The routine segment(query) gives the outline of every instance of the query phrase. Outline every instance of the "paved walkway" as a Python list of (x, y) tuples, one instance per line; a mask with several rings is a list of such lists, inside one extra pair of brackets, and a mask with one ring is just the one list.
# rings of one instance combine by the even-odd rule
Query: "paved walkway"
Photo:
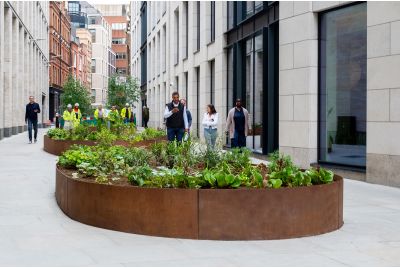
[(0, 141), (0, 266), (211, 266), (400, 266), (400, 189), (374, 185), (345, 179), (344, 226), (338, 231), (319, 236), (288, 240), (231, 242), (223, 241), (201, 241), (152, 237), (117, 232), (93, 227), (76, 222), (64, 215), (57, 206), (54, 195), (56, 157), (42, 151), (44, 130), (40, 130), (39, 143), (31, 145), (27, 144), (27, 134), (23, 133)]

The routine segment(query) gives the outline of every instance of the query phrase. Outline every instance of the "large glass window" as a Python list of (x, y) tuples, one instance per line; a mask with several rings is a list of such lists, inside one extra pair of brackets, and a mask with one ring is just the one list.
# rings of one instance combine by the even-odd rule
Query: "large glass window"
[(320, 92), (319, 153), (319, 161), (356, 166), (366, 166), (366, 80), (367, 48), (367, 8), (366, 3), (362, 3), (323, 13), (320, 17), (320, 64), (319, 69), (320, 81), (319, 86)]
[(231, 1), (228, 1), (227, 4), (227, 14), (228, 20), (227, 27), (228, 30), (232, 29), (235, 25), (235, 15), (234, 17), (235, 11), (235, 2)]
[(264, 60), (263, 49), (263, 35), (259, 34), (254, 37), (250, 38), (243, 42), (242, 50), (244, 63), (244, 76), (245, 80), (244, 83), (245, 87), (244, 106), (249, 111), (249, 124), (250, 128), (248, 137), (247, 138), (247, 147), (256, 152), (262, 153), (263, 143), (263, 89), (263, 64)]
[(215, 1), (211, 1), (211, 31), (210, 42), (213, 42), (215, 39)]

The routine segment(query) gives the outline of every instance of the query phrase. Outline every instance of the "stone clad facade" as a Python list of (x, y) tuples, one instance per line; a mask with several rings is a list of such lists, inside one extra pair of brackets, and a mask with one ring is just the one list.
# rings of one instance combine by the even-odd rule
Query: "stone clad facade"
[(38, 117), (39, 125), (41, 125), (48, 120), (48, 105), (49, 101), (48, 90), (49, 79), (48, 68), (49, 57), (48, 38), (49, 16), (49, 2), (43, 1), (27, 1), (23, 2), (11, 1), (2, 1), (0, 4), (0, 139), (22, 132), (27, 128), (24, 120), (25, 114), (25, 105), (29, 102), (28, 97), (32, 94), (41, 107), (41, 112)]

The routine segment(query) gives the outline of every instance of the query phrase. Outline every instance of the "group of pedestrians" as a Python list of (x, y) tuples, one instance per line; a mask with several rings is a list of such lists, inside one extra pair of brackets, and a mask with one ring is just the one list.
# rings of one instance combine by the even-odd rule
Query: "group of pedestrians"
[[(185, 99), (180, 99), (178, 91), (172, 94), (172, 101), (166, 104), (164, 114), (164, 118), (166, 122), (168, 140), (171, 141), (177, 140), (179, 142), (189, 137), (192, 121), (192, 117), (190, 112), (187, 108)], [(226, 133), (229, 134), (231, 141), (231, 147), (246, 147), (246, 138), (248, 134), (248, 123), (249, 113), (242, 105), (241, 99), (237, 99), (233, 108), (229, 111), (226, 123), (227, 129)], [(112, 125), (118, 120), (122, 119), (125, 124), (132, 123), (136, 124), (136, 118), (127, 102), (120, 114), (115, 105), (111, 107), (111, 111), (104, 110), (102, 104), (95, 110), (94, 115), (99, 125), (105, 124), (106, 120)], [(203, 116), (202, 125), (204, 129), (204, 135), (208, 148), (214, 148), (216, 143), (217, 136), (218, 114), (213, 104), (208, 104), (206, 112)], [(37, 135), (38, 113), (40, 113), (40, 105), (34, 101), (34, 96), (29, 96), (29, 102), (26, 106), (25, 120), (28, 125), (28, 131), (29, 143), (32, 143), (32, 128), (34, 132), (34, 142), (37, 143)], [(70, 130), (80, 124), (82, 114), (79, 108), (79, 103), (75, 103), (74, 107), (69, 103), (63, 114), (64, 124), (64, 129)], [(144, 117), (146, 117), (145, 123), (145, 127), (147, 127), (149, 112), (148, 108), (144, 106)]]
[(100, 104), (96, 110), (95, 109), (94, 116), (97, 121), (97, 124), (101, 126), (103, 125), (107, 122), (109, 122), (108, 127), (109, 127), (115, 124), (120, 120), (122, 120), (124, 124), (127, 124), (132, 123), (136, 126), (136, 115), (133, 113), (129, 103), (126, 103), (124, 108), (122, 108), (120, 113), (115, 105), (112, 106), (110, 111), (105, 109)]
[[(166, 123), (168, 140), (172, 141), (176, 140), (180, 143), (186, 134), (188, 136), (190, 132), (192, 117), (186, 106), (186, 100), (180, 100), (178, 91), (177, 92), (172, 93), (172, 101), (166, 104), (164, 115), (164, 119), (166, 119)], [(231, 140), (231, 147), (245, 147), (249, 128), (248, 123), (249, 113), (242, 105), (241, 99), (237, 99), (233, 108), (229, 111), (226, 123), (227, 131)], [(203, 116), (202, 124), (204, 131), (204, 135), (208, 148), (214, 148), (216, 143), (217, 138), (218, 114), (213, 104), (208, 104), (206, 109), (207, 109)]]

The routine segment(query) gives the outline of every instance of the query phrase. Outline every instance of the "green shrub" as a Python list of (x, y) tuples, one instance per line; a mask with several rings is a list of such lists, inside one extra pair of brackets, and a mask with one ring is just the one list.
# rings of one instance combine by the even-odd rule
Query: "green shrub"
[(50, 138), (56, 140), (67, 140), (69, 137), (69, 131), (63, 129), (57, 128), (52, 128), (48, 130), (47, 135)]

